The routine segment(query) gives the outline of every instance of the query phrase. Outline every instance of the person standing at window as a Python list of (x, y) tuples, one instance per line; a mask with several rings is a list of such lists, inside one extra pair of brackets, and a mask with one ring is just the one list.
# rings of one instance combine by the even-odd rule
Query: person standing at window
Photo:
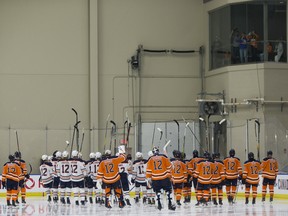
[(242, 31), (240, 38), (239, 50), (240, 52), (240, 59), (241, 63), (246, 63), (248, 62), (247, 47), (247, 38), (245, 33), (243, 32)]

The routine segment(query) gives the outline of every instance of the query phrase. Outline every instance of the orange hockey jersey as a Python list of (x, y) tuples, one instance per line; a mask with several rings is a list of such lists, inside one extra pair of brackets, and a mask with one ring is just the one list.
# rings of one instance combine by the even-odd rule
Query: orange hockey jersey
[(124, 154), (120, 154), (118, 157), (114, 157), (106, 159), (100, 162), (99, 167), (97, 174), (97, 179), (102, 179), (104, 183), (110, 184), (114, 183), (119, 180), (120, 180), (119, 169), (118, 167), (120, 163), (124, 162), (126, 160), (126, 156)]
[(239, 158), (235, 157), (228, 157), (223, 160), (223, 161), (225, 169), (225, 178), (228, 179), (237, 179), (238, 177), (238, 175), (242, 175), (242, 168), (241, 163)]
[(225, 169), (224, 164), (223, 162), (219, 160), (216, 160), (212, 163), (214, 163), (214, 168), (213, 173), (212, 180), (211, 184), (219, 184), (223, 181), (225, 180)]
[(25, 177), (26, 174), (27, 176), (27, 169), (26, 162), (24, 160), (20, 159), (16, 159), (15, 162), (19, 164), (21, 169), (21, 174), (19, 178), (21, 179), (19, 180), (23, 180)]
[(243, 178), (244, 179), (245, 179), (247, 183), (252, 184), (258, 184), (259, 182), (259, 172), (261, 168), (261, 164), (260, 161), (255, 160), (249, 161), (249, 160), (244, 163)]
[(167, 178), (171, 178), (171, 174), (170, 171), (172, 166), (170, 160), (164, 155), (155, 155), (150, 157), (147, 163), (146, 174), (146, 178), (150, 178), (153, 180), (162, 180)]
[(274, 158), (270, 158), (266, 157), (268, 158), (264, 158), (261, 164), (262, 173), (262, 177), (265, 178), (272, 179), (272, 180), (277, 178), (278, 170), (278, 163), (276, 159)]
[(172, 173), (172, 181), (174, 184), (177, 183), (182, 183), (187, 181), (187, 169), (186, 165), (183, 161), (176, 159), (171, 159), (172, 166), (172, 170), (171, 175)]
[(199, 157), (194, 157), (196, 158), (192, 158), (187, 164), (188, 170), (189, 175), (193, 176), (195, 172), (197, 164), (199, 161), (203, 160), (203, 158)]
[(210, 161), (205, 159), (198, 162), (196, 168), (194, 175), (194, 177), (198, 179), (197, 181), (202, 184), (211, 184), (212, 180), (213, 172), (215, 168), (214, 169), (214, 164)]
[(18, 163), (14, 162), (8, 162), (4, 164), (2, 175), (2, 182), (6, 182), (6, 179), (9, 179), (14, 181), (19, 182), (19, 178), (22, 173), (21, 169)]

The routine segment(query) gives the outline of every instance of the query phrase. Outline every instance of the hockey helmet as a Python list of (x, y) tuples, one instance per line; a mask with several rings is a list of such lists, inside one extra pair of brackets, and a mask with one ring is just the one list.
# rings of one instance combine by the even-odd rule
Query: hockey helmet
[(173, 156), (176, 158), (180, 158), (181, 156), (181, 152), (177, 150), (174, 150), (173, 152)]
[(234, 157), (235, 155), (235, 150), (233, 149), (232, 148), (229, 152), (230, 157)]
[(153, 147), (152, 151), (154, 155), (155, 154), (159, 154), (159, 148), (157, 147)]
[(44, 161), (48, 160), (48, 156), (45, 154), (43, 155), (42, 155), (41, 159)]
[(111, 150), (107, 149), (106, 151), (105, 149), (105, 156), (111, 156)]
[(68, 158), (69, 154), (67, 151), (63, 151), (62, 155), (64, 159), (65, 158)]
[(203, 158), (209, 159), (210, 157), (210, 153), (207, 151), (205, 151), (203, 155), (205, 157)]
[(198, 154), (199, 156), (198, 150), (194, 150), (193, 153), (193, 157), (198, 157)]
[(73, 150), (71, 154), (72, 157), (78, 157), (79, 152), (77, 150)]
[(254, 153), (253, 152), (249, 152), (248, 155), (248, 159), (254, 159)]
[(96, 152), (95, 155), (95, 159), (101, 159), (102, 155), (100, 152)]
[(268, 151), (267, 152), (267, 156), (272, 156), (273, 154), (274, 153), (270, 150)]
[(61, 158), (62, 157), (62, 153), (59, 151), (58, 150), (55, 154), (56, 159), (57, 158)]
[(140, 159), (143, 158), (143, 154), (141, 152), (137, 152), (135, 156), (136, 156), (136, 159)]
[(9, 155), (8, 157), (10, 162), (14, 161), (15, 159), (14, 155)]
[(91, 159), (95, 159), (95, 153), (93, 152), (92, 151), (89, 155), (90, 160)]
[(16, 159), (17, 158), (21, 158), (21, 152), (20, 151), (16, 151), (14, 155)]
[(153, 152), (151, 151), (148, 152), (148, 157), (149, 157), (153, 156)]

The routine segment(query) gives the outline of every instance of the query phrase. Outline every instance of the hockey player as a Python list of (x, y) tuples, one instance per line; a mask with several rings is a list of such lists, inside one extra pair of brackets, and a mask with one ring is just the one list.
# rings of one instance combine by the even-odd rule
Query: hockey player
[(160, 210), (164, 207), (162, 207), (161, 198), (161, 189), (162, 189), (166, 192), (168, 204), (168, 209), (173, 210), (177, 209), (176, 208), (175, 204), (172, 203), (172, 187), (170, 179), (171, 177), (171, 168), (172, 166), (170, 161), (167, 156), (163, 155), (159, 153), (159, 148), (155, 147), (152, 149), (154, 156), (150, 157), (147, 163), (146, 176), (147, 179), (149, 184), (151, 184), (153, 189), (156, 194), (157, 198), (158, 209)]
[[(155, 196), (156, 196), (155, 192), (154, 192), (151, 184), (149, 184), (146, 178), (146, 172), (145, 173), (145, 177), (147, 184), (147, 196), (148, 204), (154, 205), (155, 203)], [(150, 150), (148, 153), (148, 159), (146, 163), (148, 162), (149, 158), (153, 156), (154, 155), (152, 151)], [(147, 163), (146, 165), (146, 169), (147, 171)]]
[(56, 173), (54, 177), (53, 178), (52, 192), (53, 194), (53, 202), (56, 203), (57, 203), (59, 199), (58, 197), (58, 193), (60, 182), (60, 177), (58, 176), (57, 169), (57, 165), (60, 160), (61, 160), (62, 154), (60, 151), (56, 151), (53, 153), (53, 157), (51, 161), (53, 168), (53, 172)]
[(196, 169), (194, 173), (194, 176), (197, 180), (197, 201), (196, 206), (199, 206), (201, 202), (204, 206), (207, 205), (209, 199), (210, 189), (210, 185), (212, 181), (212, 178), (214, 169), (214, 165), (211, 160), (210, 155), (210, 153), (206, 152), (204, 152), (204, 158), (200, 161), (197, 164)]
[[(197, 178), (194, 177), (195, 172), (197, 164), (199, 161), (203, 160), (203, 158), (199, 156), (198, 150), (194, 150), (193, 153), (193, 158), (187, 163), (188, 169), (188, 173), (190, 177), (191, 175), (190, 179), (187, 180), (190, 181), (191, 181), (191, 178), (193, 182), (193, 186), (195, 191), (196, 198), (197, 200)], [(185, 203), (187, 202), (189, 203), (191, 199), (191, 193), (189, 193), (187, 198), (186, 196), (184, 201)]]
[(244, 167), (242, 179), (242, 183), (245, 184), (245, 204), (248, 204), (249, 202), (250, 190), (252, 186), (252, 198), (253, 196), (252, 202), (253, 206), (256, 202), (257, 193), (257, 189), (259, 182), (259, 172), (261, 168), (261, 162), (254, 159), (254, 154), (255, 153), (252, 152), (248, 153), (248, 160), (244, 163)]
[(267, 152), (267, 157), (263, 159), (262, 164), (261, 162), (262, 175), (263, 179), (262, 192), (262, 202), (266, 202), (265, 201), (267, 190), (267, 185), (269, 186), (270, 200), (271, 203), (273, 201), (274, 193), (274, 186), (277, 178), (278, 170), (278, 161), (274, 158), (273, 157), (273, 153), (271, 150)]
[(147, 160), (145, 159), (143, 159), (143, 155), (141, 152), (137, 152), (135, 156), (136, 160), (133, 163), (133, 172), (131, 182), (135, 184), (135, 202), (138, 203), (140, 199), (140, 190), (142, 191), (143, 197), (143, 203), (146, 203), (147, 197), (147, 191), (146, 172), (146, 166)]
[(183, 188), (182, 192), (184, 199), (184, 203), (189, 203), (191, 200), (191, 193), (192, 181), (192, 177), (189, 172), (188, 169), (188, 165), (190, 161), (189, 159), (186, 159), (186, 154), (183, 152), (182, 151), (181, 158), (184, 163), (185, 163), (187, 170), (187, 179), (183, 184)]
[(212, 178), (211, 186), (212, 196), (212, 200), (214, 205), (218, 205), (217, 198), (217, 191), (218, 193), (218, 197), (219, 205), (223, 205), (223, 184), (225, 180), (225, 169), (223, 161), (220, 160), (220, 153), (214, 153), (212, 156), (213, 161), (214, 165), (214, 170)]
[(63, 151), (62, 155), (62, 159), (58, 162), (56, 172), (57, 170), (57, 174), (60, 178), (60, 200), (62, 204), (71, 204), (70, 198), (71, 196), (71, 187), (72, 189), (71, 180), (72, 169), (69, 158), (69, 154), (67, 151)]
[(27, 172), (27, 168), (26, 163), (21, 157), (21, 153), (22, 152), (16, 151), (14, 155), (15, 159), (15, 163), (16, 162), (20, 165), (22, 173), (21, 174), (19, 180), (20, 178), (18, 192), (17, 196), (16, 203), (19, 203), (18, 199), (18, 195), (20, 191), (22, 202), (22, 203), (26, 204), (26, 189), (25, 184), (26, 180), (30, 178), (29, 174)]
[[(91, 152), (89, 155), (90, 160), (88, 162), (87, 160), (86, 168), (87, 172), (87, 176), (85, 178), (85, 186), (87, 187), (88, 193), (88, 197), (90, 204), (93, 204), (93, 188), (97, 187), (96, 186), (96, 182), (97, 181), (93, 182), (93, 176), (96, 176), (97, 171), (95, 166), (93, 164), (95, 160), (95, 153)], [(95, 200), (96, 202), (96, 199)]]
[(119, 171), (122, 187), (123, 192), (125, 201), (128, 206), (131, 206), (130, 197), (129, 190), (130, 192), (129, 185), (130, 183), (128, 179), (129, 174), (133, 173), (132, 172), (132, 164), (131, 160), (132, 158), (130, 154), (128, 154), (125, 161), (119, 164)]
[(115, 193), (119, 200), (119, 208), (123, 208), (125, 205), (125, 201), (124, 203), (123, 196), (121, 182), (119, 172), (119, 167), (118, 169), (119, 164), (125, 161), (126, 160), (125, 149), (121, 147), (119, 147), (119, 153), (120, 153), (118, 157), (112, 157), (111, 154), (111, 150), (106, 150), (105, 153), (105, 157), (106, 159), (101, 161), (97, 174), (97, 187), (101, 187), (101, 182), (105, 183), (105, 196), (106, 194), (105, 203), (105, 207), (108, 208), (112, 208), (110, 201), (110, 198), (112, 190), (113, 189)]
[(172, 167), (172, 173), (171, 171), (172, 177), (172, 181), (173, 185), (174, 193), (176, 200), (177, 205), (180, 206), (181, 204), (180, 200), (181, 200), (182, 195), (183, 183), (187, 182), (187, 169), (186, 165), (181, 159), (181, 152), (177, 150), (174, 150), (173, 153), (174, 158), (171, 159)]
[(103, 184), (99, 186), (99, 184), (97, 187), (97, 174), (99, 167), (101, 161), (102, 155), (100, 152), (96, 152), (95, 155), (95, 161), (90, 165), (93, 167), (92, 172), (93, 176), (92, 174), (93, 183), (95, 183), (95, 199), (96, 203), (104, 204), (105, 196), (105, 184), (101, 183)]
[(72, 157), (70, 161), (71, 169), (72, 167), (71, 174), (71, 178), (72, 188), (74, 195), (74, 200), (76, 205), (79, 205), (79, 199), (80, 201), (82, 206), (85, 205), (85, 199), (84, 180), (85, 176), (87, 176), (87, 171), (84, 162), (79, 158), (77, 150), (73, 150), (71, 155)]
[(225, 169), (225, 173), (226, 181), (225, 179), (226, 188), (226, 192), (229, 204), (233, 204), (236, 193), (236, 191), (238, 179), (241, 180), (242, 178), (242, 168), (241, 163), (239, 158), (235, 157), (235, 150), (233, 149), (232, 148), (229, 152), (229, 157), (227, 157), (223, 160)]
[(43, 185), (43, 186), (46, 190), (47, 200), (49, 202), (51, 202), (52, 198), (51, 200), (52, 193), (53, 179), (56, 174), (54, 171), (52, 163), (48, 161), (48, 156), (46, 155), (42, 155), (41, 160), (42, 158), (42, 163), (40, 166), (40, 175), (41, 181)]
[(21, 168), (17, 162), (15, 162), (15, 158), (13, 155), (9, 155), (9, 162), (5, 163), (3, 167), (2, 178), (2, 184), (3, 188), (6, 188), (7, 192), (6, 191), (6, 196), (7, 206), (11, 206), (11, 202), (10, 202), (12, 199), (12, 206), (15, 207), (16, 205), (17, 193), (18, 189), (18, 185), (20, 177), (22, 174)]

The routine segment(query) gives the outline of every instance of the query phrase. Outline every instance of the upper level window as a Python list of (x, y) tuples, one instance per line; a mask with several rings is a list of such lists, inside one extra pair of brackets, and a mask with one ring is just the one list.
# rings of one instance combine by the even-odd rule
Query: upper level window
[(283, 62), (287, 62), (286, 45), (287, 38), (286, 29), (286, 1), (277, 2), (275, 1), (255, 1), (243, 3), (234, 4), (212, 11), (209, 15), (210, 22), (209, 26), (210, 38), (210, 69), (213, 69), (229, 65), (241, 64), (268, 61)]

